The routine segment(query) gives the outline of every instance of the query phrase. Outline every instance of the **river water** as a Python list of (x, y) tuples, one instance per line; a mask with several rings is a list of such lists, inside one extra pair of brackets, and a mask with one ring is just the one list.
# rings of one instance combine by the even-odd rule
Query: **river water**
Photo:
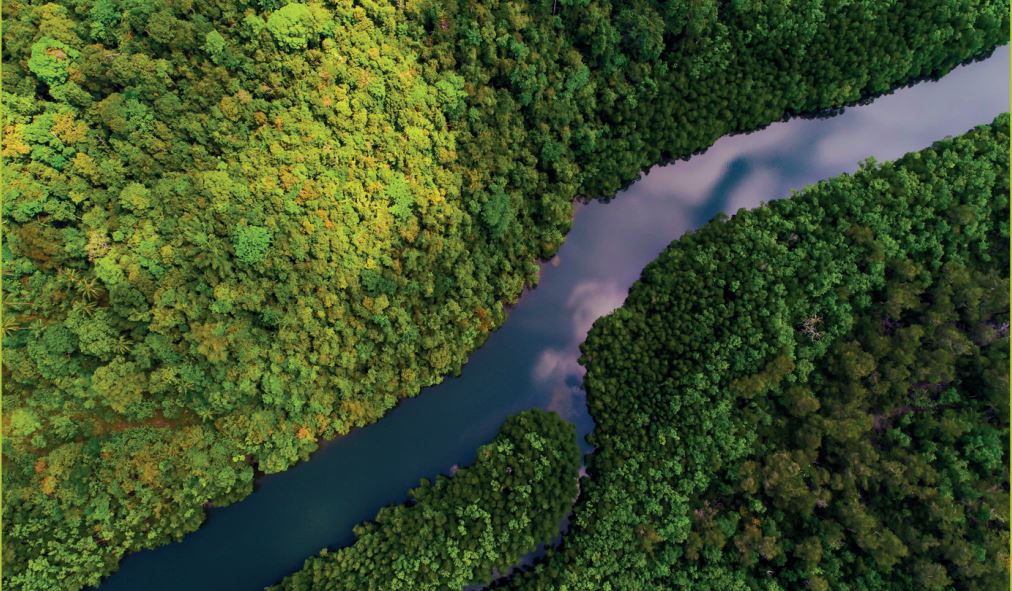
[(654, 168), (610, 202), (579, 206), (570, 234), (554, 259), (543, 264), (540, 286), (524, 295), (506, 322), (471, 358), (461, 374), (404, 401), (379, 422), (334, 441), (291, 470), (262, 479), (251, 497), (226, 508), (211, 510), (206, 524), (181, 542), (128, 556), (118, 572), (101, 584), (100, 591), (257, 591), (299, 568), (303, 560), (326, 546), (337, 547), (353, 542), (352, 525), (371, 518), (384, 505), (402, 502), (419, 479), (449, 472), (452, 466), (470, 464), (477, 447), (491, 439), (506, 416), (531, 407), (551, 409), (576, 424), (585, 452), (590, 448), (582, 439), (593, 427), (582, 393), (578, 346), (595, 319), (619, 306), (643, 267), (674, 239), (722, 211), (731, 214), (828, 177), (855, 170), (867, 155), (885, 161), (988, 122), (1009, 107), (1009, 49), (1003, 46), (987, 60), (958, 68), (940, 81), (920, 83), (828, 119), (780, 122), (754, 134), (726, 137), (690, 160)]

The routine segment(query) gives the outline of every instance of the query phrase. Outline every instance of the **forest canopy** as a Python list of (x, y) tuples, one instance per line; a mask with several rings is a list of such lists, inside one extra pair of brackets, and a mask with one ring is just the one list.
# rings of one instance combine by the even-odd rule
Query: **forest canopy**
[(581, 350), (595, 446), (568, 533), (544, 560), (502, 586), (517, 589), (609, 590), (682, 588), (724, 590), (836, 589), (985, 590), (1008, 588), (1009, 573), (1009, 115), (898, 160), (818, 183), (786, 199), (712, 222), (672, 243), (642, 274), (622, 308), (596, 322)]
[(374, 520), (355, 527), (357, 539), (352, 545), (308, 559), (303, 569), (285, 578), (273, 591), (309, 591), (327, 589), (352, 589), (364, 591), (458, 589), (491, 583), (496, 573), (504, 573), (520, 559), (557, 536), (560, 524), (576, 497), (580, 455), (574, 427), (554, 414), (534, 409), (509, 417), (493, 441), (479, 448), (473, 465), (460, 469), (450, 478), (439, 476), (433, 484), (424, 479), (419, 487), (409, 492), (408, 504), (381, 509)]
[(125, 553), (177, 540), (202, 522), (204, 506), (230, 503), (250, 493), (254, 470), (281, 472), (317, 448), (318, 442), (375, 421), (402, 399), (452, 373), (506, 316), (506, 306), (537, 280), (537, 260), (552, 255), (569, 228), (574, 197), (607, 197), (653, 163), (691, 155), (729, 132), (754, 129), (786, 116), (838, 108), (981, 56), (1008, 39), (1008, 2), (957, 1), (899, 6), (879, 1), (766, 3), (561, 1), (557, 2), (286, 2), (282, 0), (64, 0), (3, 3), (3, 471), (4, 583), (29, 590), (81, 589), (112, 571)]

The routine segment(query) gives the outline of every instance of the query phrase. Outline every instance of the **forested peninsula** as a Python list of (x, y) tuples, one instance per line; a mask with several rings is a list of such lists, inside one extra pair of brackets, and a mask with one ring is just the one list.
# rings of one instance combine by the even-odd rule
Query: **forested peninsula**
[[(3, 3), (3, 584), (26, 590), (78, 589), (98, 583), (129, 552), (174, 541), (200, 525), (207, 505), (226, 505), (250, 493), (255, 472), (281, 472), (316, 449), (319, 442), (375, 421), (402, 399), (454, 372), (505, 318), (507, 306), (537, 280), (537, 260), (555, 252), (570, 225), (574, 197), (608, 197), (651, 164), (690, 155), (727, 133), (754, 129), (786, 116), (839, 108), (984, 55), (1008, 39), (1008, 3), (850, 1), (775, 3), (554, 1), (550, 2), (286, 2), (278, 0), (68, 0)], [(584, 579), (601, 582), (613, 564), (601, 562)], [(595, 527), (603, 531), (629, 514), (617, 510)], [(546, 564), (562, 564), (575, 551), (563, 550)], [(592, 355), (587, 386), (596, 402)], [(594, 538), (578, 531), (572, 549)], [(608, 420), (595, 439), (609, 438)], [(607, 544), (625, 543), (627, 531)]]

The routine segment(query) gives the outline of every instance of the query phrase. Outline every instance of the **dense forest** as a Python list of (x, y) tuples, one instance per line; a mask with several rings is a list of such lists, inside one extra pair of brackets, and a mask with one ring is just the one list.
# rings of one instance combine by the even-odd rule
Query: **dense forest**
[(607, 197), (653, 163), (692, 154), (729, 132), (753, 129), (795, 113), (813, 113), (849, 104), (986, 54), (1008, 38), (1008, 2), (940, 1), (671, 2), (580, 0), (525, 2), (285, 2), (281, 0), (65, 0), (3, 3), (3, 474), (4, 584), (27, 590), (77, 589), (97, 583), (128, 552), (165, 543), (199, 527), (206, 505), (225, 505), (250, 493), (255, 471), (280, 472), (316, 449), (319, 442), (375, 421), (404, 397), (459, 370), (468, 355), (505, 319), (506, 306), (537, 280), (537, 259), (552, 255), (569, 228), (574, 197)]
[(469, 467), (460, 469), (450, 478), (439, 476), (434, 484), (423, 479), (421, 486), (410, 492), (409, 504), (381, 509), (374, 521), (356, 527), (357, 540), (350, 546), (332, 552), (324, 550), (319, 557), (309, 558), (302, 570), (286, 578), (274, 591), (308, 591), (331, 589), (374, 591), (457, 589), (491, 583), (496, 573), (503, 573), (539, 545), (548, 543), (557, 536), (560, 523), (577, 496), (577, 479), (580, 456), (574, 427), (554, 414), (534, 409), (508, 418), (494, 441), (478, 449), (476, 461)]
[(1009, 115), (994, 122), (882, 166), (869, 162), (860, 172), (821, 182), (787, 199), (711, 223), (671, 244), (644, 272), (621, 309), (595, 323), (582, 349), (595, 450), (563, 545), (504, 586), (517, 589), (611, 590), (689, 588), (707, 590), (992, 590), (1009, 588)]

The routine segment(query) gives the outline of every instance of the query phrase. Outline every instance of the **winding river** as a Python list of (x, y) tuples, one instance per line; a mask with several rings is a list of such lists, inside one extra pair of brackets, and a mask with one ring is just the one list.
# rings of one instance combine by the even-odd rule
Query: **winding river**
[(723, 138), (704, 153), (686, 161), (655, 167), (613, 201), (579, 206), (571, 232), (555, 259), (542, 265), (541, 285), (525, 294), (506, 322), (472, 357), (460, 375), (403, 402), (379, 422), (329, 443), (306, 461), (285, 472), (259, 480), (255, 493), (236, 505), (212, 510), (202, 528), (178, 543), (128, 556), (118, 572), (100, 586), (101, 591), (256, 591), (300, 567), (303, 559), (326, 546), (343, 546), (353, 541), (352, 525), (371, 518), (382, 505), (402, 502), (418, 480), (470, 463), (477, 447), (492, 438), (506, 416), (531, 407), (549, 408), (575, 423), (582, 439), (592, 428), (581, 387), (578, 345), (595, 319), (619, 306), (643, 267), (674, 239), (723, 211), (732, 214), (827, 177), (854, 170), (867, 155), (884, 161), (987, 122), (1009, 108), (1009, 48), (1003, 47), (987, 60), (958, 68), (940, 81), (920, 83), (828, 119), (799, 119), (778, 123), (756, 133)]

